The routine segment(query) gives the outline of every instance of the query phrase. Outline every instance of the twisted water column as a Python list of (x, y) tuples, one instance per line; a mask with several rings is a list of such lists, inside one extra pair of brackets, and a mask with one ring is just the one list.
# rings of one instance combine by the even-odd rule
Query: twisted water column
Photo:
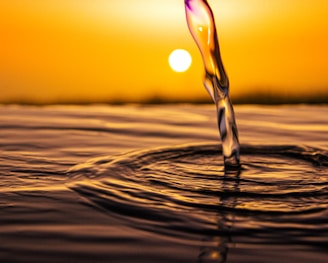
[(213, 13), (209, 5), (206, 0), (185, 0), (185, 4), (186, 16), (189, 29), (202, 55), (205, 69), (205, 76), (203, 82), (205, 87), (211, 96), (216, 105), (218, 122), (218, 126), (222, 143), (222, 148), (224, 159), (225, 168), (232, 168), (239, 167), (240, 155), (240, 147), (238, 139), (238, 135), (233, 108), (229, 95), (229, 80), (222, 63), (217, 33), (215, 25)]

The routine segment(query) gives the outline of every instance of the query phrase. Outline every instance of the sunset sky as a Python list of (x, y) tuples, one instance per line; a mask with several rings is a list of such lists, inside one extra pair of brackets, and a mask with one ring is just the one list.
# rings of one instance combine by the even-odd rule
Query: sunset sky
[[(183, 0), (11, 0), (0, 0), (0, 33), (1, 37), (0, 62), (0, 102), (20, 101), (24, 102), (49, 103), (71, 101), (141, 101), (156, 97), (182, 100), (208, 97), (202, 85), (203, 66), (200, 54), (187, 28)], [(260, 92), (295, 96), (313, 94), (327, 94), (328, 80), (328, 0), (208, 0), (215, 15), (219, 36), (223, 61), (230, 79), (232, 96), (241, 96), (245, 94)], [(173, 72), (168, 63), (168, 57), (173, 50), (181, 48), (189, 51), (194, 61), (188, 71), (181, 73)]]

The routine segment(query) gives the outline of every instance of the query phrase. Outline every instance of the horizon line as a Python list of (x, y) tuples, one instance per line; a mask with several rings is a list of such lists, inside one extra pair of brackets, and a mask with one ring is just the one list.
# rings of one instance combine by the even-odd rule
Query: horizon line
[[(80, 98), (72, 99), (58, 99), (46, 100), (24, 99), (15, 99), (0, 101), (0, 105), (41, 105), (39, 106), (48, 105), (91, 105), (95, 104), (116, 105), (135, 104), (148, 105), (180, 104), (214, 104), (210, 97), (184, 98), (168, 98), (156, 95), (142, 99), (122, 99), (118, 98), (92, 99), (84, 99)], [(321, 94), (304, 96), (269, 94), (250, 94), (239, 96), (231, 96), (232, 103), (235, 105), (245, 105), (249, 104), (268, 105), (298, 104), (311, 104), (315, 105), (324, 104), (328, 104), (328, 92), (325, 94)]]

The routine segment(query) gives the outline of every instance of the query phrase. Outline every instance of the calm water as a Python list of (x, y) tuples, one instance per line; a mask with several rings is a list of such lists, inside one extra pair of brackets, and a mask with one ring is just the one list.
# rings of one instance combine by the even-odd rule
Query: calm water
[(241, 161), (243, 168), (240, 173), (225, 174), (219, 144), (214, 106), (177, 105), (167, 106), (51, 106), (45, 107), (1, 106), (0, 129), (0, 262), (206, 262), (327, 262), (328, 226), (328, 118), (328, 106), (239, 106), (235, 108), (241, 145)]

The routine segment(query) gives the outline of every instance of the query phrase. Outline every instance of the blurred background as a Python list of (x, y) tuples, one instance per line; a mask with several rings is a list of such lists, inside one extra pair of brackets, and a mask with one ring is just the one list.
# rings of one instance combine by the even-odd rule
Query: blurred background
[[(9, 0), (0, 0), (0, 103), (24, 103), (33, 104), (66, 103), (185, 102), (210, 102), (210, 98), (202, 85), (203, 68), (200, 54), (187, 28), (183, 0)], [(328, 103), (328, 0), (277, 0), (273, 1), (253, 0), (208, 0), (215, 15), (219, 36), (223, 61), (231, 81), (231, 95), (234, 103), (288, 103), (299, 102)], [(168, 61), (170, 53), (176, 49), (183, 49), (191, 53), (192, 61), (190, 68), (183, 72), (176, 72), (170, 66)]]

